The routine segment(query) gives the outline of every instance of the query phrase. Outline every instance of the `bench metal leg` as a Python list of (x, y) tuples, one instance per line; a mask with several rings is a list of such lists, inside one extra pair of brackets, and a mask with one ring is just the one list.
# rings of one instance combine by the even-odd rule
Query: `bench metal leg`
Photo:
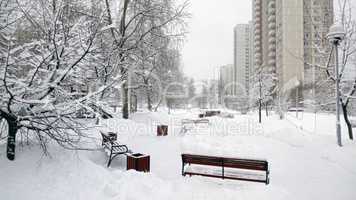
[(269, 183), (269, 171), (267, 169), (266, 174), (266, 185), (270, 184)]
[(224, 164), (224, 160), (222, 159), (221, 163), (222, 161), (222, 179), (226, 178), (225, 177), (225, 173)]
[(110, 157), (108, 162), (107, 167), (110, 167), (111, 161), (112, 163), (112, 158)]
[(109, 167), (112, 161), (113, 160), (118, 156), (122, 154), (116, 154), (112, 153), (109, 158), (108, 167)]
[(109, 161), (108, 162), (107, 167), (110, 167), (111, 163), (115, 156), (113, 156), (112, 151), (112, 149), (109, 157)]
[(186, 163), (182, 162), (182, 176), (185, 176), (184, 169), (185, 164)]
[(223, 165), (222, 167), (222, 179), (226, 178), (225, 177), (225, 170)]

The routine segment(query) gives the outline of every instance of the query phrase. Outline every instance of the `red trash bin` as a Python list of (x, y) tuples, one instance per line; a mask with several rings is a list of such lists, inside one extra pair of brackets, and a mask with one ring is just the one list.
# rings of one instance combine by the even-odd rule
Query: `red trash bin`
[(168, 134), (168, 126), (166, 125), (160, 125), (158, 126), (157, 127), (157, 136), (167, 136)]
[(139, 153), (136, 153), (132, 154), (128, 154), (127, 157), (127, 170), (133, 169), (134, 170), (141, 172), (150, 172), (150, 156), (148, 155), (143, 154)]

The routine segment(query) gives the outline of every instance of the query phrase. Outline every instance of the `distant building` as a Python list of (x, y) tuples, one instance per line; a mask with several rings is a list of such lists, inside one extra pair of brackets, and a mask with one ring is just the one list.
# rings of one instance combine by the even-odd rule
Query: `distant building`
[(251, 74), (251, 70), (253, 63), (251, 58), (253, 53), (252, 52), (252, 45), (251, 45), (253, 37), (252, 38), (251, 25), (249, 24), (237, 24), (234, 29), (234, 82), (235, 82), (233, 94), (237, 96), (249, 96), (250, 80)]
[(208, 81), (208, 103), (210, 108), (216, 108), (218, 107), (219, 99), (219, 81), (217, 80), (212, 79)]
[(219, 81), (219, 103), (221, 103), (222, 98), (225, 96), (233, 95), (234, 89), (234, 66), (232, 65), (226, 65), (221, 67), (220, 66)]

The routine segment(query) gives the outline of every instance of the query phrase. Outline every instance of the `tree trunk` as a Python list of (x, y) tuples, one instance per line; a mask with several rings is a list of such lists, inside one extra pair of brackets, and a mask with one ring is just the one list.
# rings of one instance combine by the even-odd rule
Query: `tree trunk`
[(268, 102), (266, 102), (265, 105), (266, 117), (268, 117)]
[(152, 111), (152, 105), (150, 92), (150, 88), (148, 84), (149, 84), (148, 81), (149, 80), (144, 80), (144, 83), (146, 87), (146, 91), (147, 105), (147, 109), (150, 111)]
[(171, 100), (169, 99), (165, 100), (167, 101), (168, 113), (169, 115), (171, 112)]
[(162, 96), (159, 101), (154, 110), (156, 112), (157, 112), (159, 107), (163, 100)]
[(149, 93), (148, 91), (147, 98), (147, 107), (149, 111), (153, 111), (152, 110), (151, 98)]
[(137, 96), (135, 95), (133, 95), (131, 99), (132, 99), (133, 102), (131, 104), (131, 111), (133, 112), (137, 112), (137, 106), (138, 108), (137, 103)]
[(353, 134), (352, 125), (348, 117), (347, 107), (348, 106), (343, 103), (341, 103), (341, 105), (343, 112), (343, 116), (345, 121), (347, 125), (349, 136), (350, 140), (353, 140)]
[(129, 119), (129, 111), (128, 107), (129, 109), (128, 94), (128, 88), (126, 83), (125, 83), (123, 84), (122, 85), (122, 115), (123, 119)]
[(18, 130), (17, 121), (12, 119), (6, 119), (8, 124), (8, 131), (7, 148), (7, 157), (9, 160), (13, 160), (15, 159), (15, 155), (16, 139), (16, 135)]
[(262, 110), (262, 102), (260, 98), (259, 103), (259, 123), (263, 122), (262, 121), (261, 116), (262, 118), (262, 112), (261, 114)]

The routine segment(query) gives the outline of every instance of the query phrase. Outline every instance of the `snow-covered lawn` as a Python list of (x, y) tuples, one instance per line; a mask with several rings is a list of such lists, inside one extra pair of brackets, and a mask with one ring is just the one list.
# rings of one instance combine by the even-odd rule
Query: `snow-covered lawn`
[[(102, 122), (107, 128), (119, 132), (119, 141), (129, 146), (134, 152), (145, 153), (151, 155), (151, 173), (140, 173), (125, 170), (126, 162), (124, 155), (113, 161), (111, 168), (106, 168), (107, 157), (103, 151), (76, 152), (66, 151), (54, 145), (50, 146), (51, 157), (44, 157), (37, 146), (18, 146), (16, 160), (12, 163), (5, 158), (5, 145), (0, 145), (0, 199), (8, 200), (17, 199), (31, 200), (50, 199), (67, 199), (99, 200), (114, 199), (120, 200), (157, 199), (194, 199), (198, 200), (213, 199), (235, 200), (240, 199), (269, 199), (273, 200), (284, 199), (292, 200), (311, 199), (333, 199), (352, 200), (356, 198), (356, 144), (346, 140), (346, 132), (344, 132), (344, 148), (337, 147), (334, 132), (334, 117), (330, 115), (318, 115), (320, 121), (316, 129), (312, 129), (311, 114), (304, 114), (303, 121), (290, 115), (284, 120), (279, 120), (276, 115), (263, 120), (263, 125), (258, 125), (256, 114), (246, 115), (235, 115), (234, 119), (221, 118), (217, 117), (210, 118), (210, 125), (200, 125), (191, 129), (186, 133), (181, 133), (180, 119), (196, 118), (198, 111), (177, 111), (171, 115), (163, 113), (136, 113), (131, 120), (113, 119)], [(222, 180), (195, 176), (191, 177), (181, 177), (181, 153), (189, 153), (248, 158), (260, 158), (268, 160), (271, 172), (269, 185), (229, 180)], [(169, 137), (155, 137), (156, 124), (169, 124)], [(97, 138), (92, 141), (95, 147), (100, 148), (101, 139), (98, 131), (91, 131)]]

